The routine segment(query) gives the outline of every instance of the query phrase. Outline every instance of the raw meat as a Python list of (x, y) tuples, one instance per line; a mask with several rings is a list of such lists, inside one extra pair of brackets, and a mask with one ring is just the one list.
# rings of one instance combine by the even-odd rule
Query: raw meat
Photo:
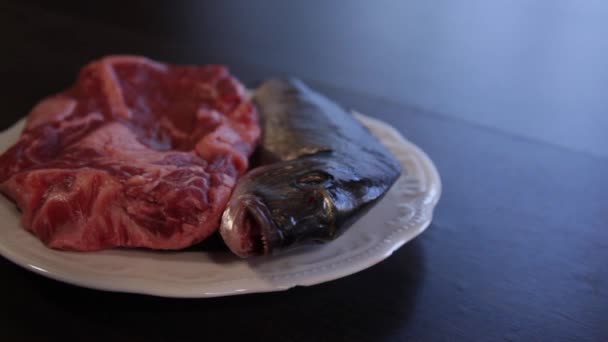
[(180, 249), (201, 241), (217, 230), (220, 218), (237, 179), (248, 167), (248, 160), (260, 135), (257, 113), (241, 84), (222, 65), (180, 66), (168, 65), (137, 56), (109, 56), (89, 64), (82, 69), (74, 87), (43, 100), (30, 112), (25, 129), (18, 142), (0, 157), (0, 191), (15, 201), (22, 213), (22, 225), (51, 248), (84, 251), (91, 251), (114, 247), (144, 247), (156, 249)]

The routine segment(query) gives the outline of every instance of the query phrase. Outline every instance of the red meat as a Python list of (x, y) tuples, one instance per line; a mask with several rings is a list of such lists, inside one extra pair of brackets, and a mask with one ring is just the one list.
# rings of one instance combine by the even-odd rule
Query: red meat
[(260, 134), (257, 113), (241, 84), (222, 66), (177, 66), (160, 63), (139, 56), (110, 56), (84, 66), (73, 88), (42, 100), (29, 115), (25, 129), (18, 142), (0, 157), (0, 191), (16, 202), (22, 213), (22, 225), (51, 248), (90, 251), (114, 247), (143, 247), (157, 249), (180, 249), (201, 241), (217, 230), (220, 218), (236, 180), (248, 167), (248, 158), (253, 151)]

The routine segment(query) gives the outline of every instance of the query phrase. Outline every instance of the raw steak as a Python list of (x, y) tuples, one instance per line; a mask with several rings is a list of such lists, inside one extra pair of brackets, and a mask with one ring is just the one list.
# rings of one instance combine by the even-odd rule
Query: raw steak
[(16, 202), (22, 213), (22, 225), (51, 248), (88, 251), (114, 247), (144, 247), (158, 249), (180, 249), (201, 241), (217, 230), (220, 218), (236, 180), (248, 168), (248, 159), (260, 135), (257, 112), (247, 98), (243, 86), (222, 66), (176, 66), (159, 63), (139, 56), (110, 56), (84, 66), (73, 88), (43, 100), (29, 114), (25, 130), (17, 143), (0, 157), (0, 190)]

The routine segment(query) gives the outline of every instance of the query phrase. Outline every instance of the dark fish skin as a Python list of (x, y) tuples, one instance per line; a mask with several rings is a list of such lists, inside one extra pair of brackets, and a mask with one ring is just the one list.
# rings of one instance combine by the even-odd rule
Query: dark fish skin
[(259, 155), (263, 165), (252, 170), (239, 180), (222, 218), (220, 232), (225, 242), (234, 253), (242, 257), (268, 254), (302, 244), (329, 242), (337, 237), (370, 208), (388, 191), (400, 175), (401, 169), (397, 160), (379, 141), (348, 112), (326, 97), (316, 92), (297, 79), (272, 79), (262, 83), (256, 90), (253, 98), (262, 115), (263, 131)]

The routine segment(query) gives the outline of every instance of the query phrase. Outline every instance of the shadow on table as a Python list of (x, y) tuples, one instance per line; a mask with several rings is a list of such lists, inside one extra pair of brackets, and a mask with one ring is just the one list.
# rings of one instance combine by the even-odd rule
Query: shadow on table
[[(31, 274), (32, 290), (41, 306), (32, 308), (32, 314), (23, 320), (42, 319), (45, 326), (63, 326), (62, 331), (68, 335), (94, 337), (99, 339), (160, 341), (189, 339), (212, 340), (246, 335), (247, 341), (261, 339), (298, 341), (319, 340), (380, 340), (391, 337), (396, 331), (406, 328), (410, 314), (415, 310), (416, 296), (425, 274), (424, 250), (418, 240), (414, 240), (403, 247), (386, 260), (371, 268), (348, 277), (312, 287), (300, 287), (282, 292), (204, 299), (170, 299), (147, 296), (104, 292), (75, 287)], [(41, 310), (44, 318), (33, 313)]]

